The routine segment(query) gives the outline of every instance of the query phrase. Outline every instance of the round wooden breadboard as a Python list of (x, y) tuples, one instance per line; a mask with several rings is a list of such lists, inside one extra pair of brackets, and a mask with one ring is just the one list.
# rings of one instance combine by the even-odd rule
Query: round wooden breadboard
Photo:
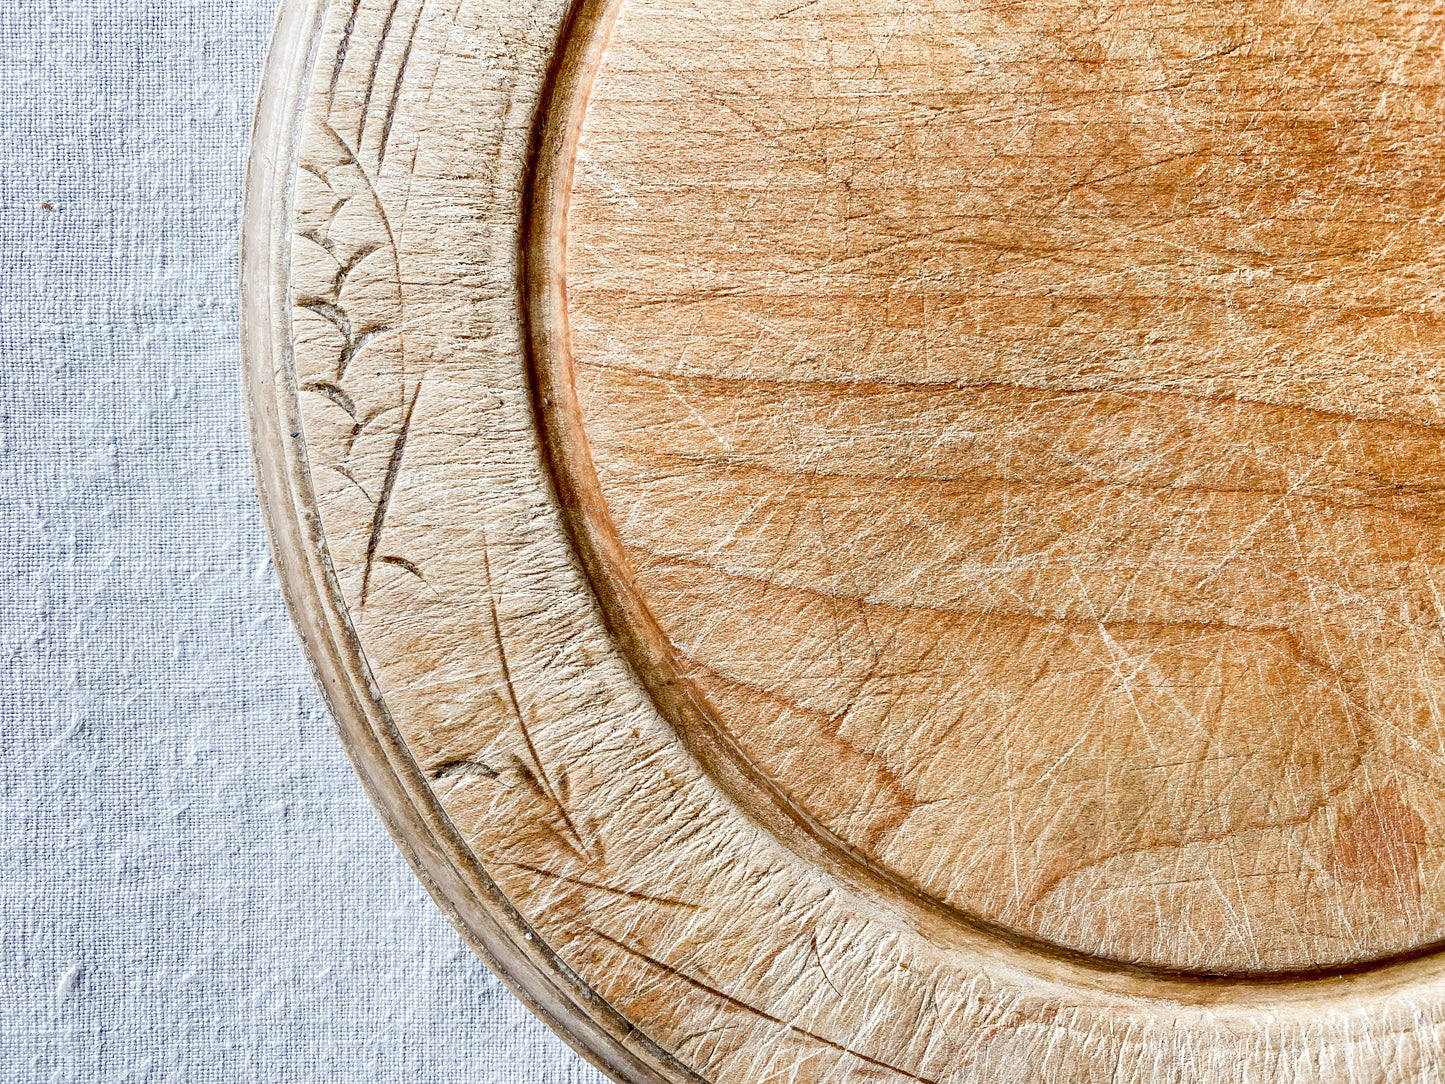
[(247, 375), (263, 501), (287, 598), (356, 764), (403, 849), (456, 925), (531, 1007), (595, 1063), (623, 1082), (1438, 1081), (1445, 1073), (1445, 165), (1445, 4), (1088, 0), (285, 0), (258, 113), (243, 244)]

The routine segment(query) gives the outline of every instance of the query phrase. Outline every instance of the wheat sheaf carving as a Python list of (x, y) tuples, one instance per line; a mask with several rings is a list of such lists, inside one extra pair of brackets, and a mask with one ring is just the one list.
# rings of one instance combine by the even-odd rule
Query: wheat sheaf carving
[[(352, 1), (330, 68), (318, 71), (320, 106), (309, 111), (294, 195), (292, 310), (298, 390), (306, 397), (324, 401), (325, 409), (308, 411), (307, 448), (317, 487), (343, 485), (367, 511), (346, 521), (360, 525), (353, 538), (328, 537), (328, 544), (349, 554), (359, 550), (360, 560), (336, 563), (347, 602), (364, 609), (380, 567), (390, 566), (421, 579), (423, 573), (410, 558), (386, 549), (386, 517), (403, 465), (408, 434), (421, 385), (420, 375), (409, 371), (402, 334), (403, 304), (397, 242), (381, 178), (421, 3)], [(352, 48), (360, 29), (380, 18), (381, 32), (365, 49)]]

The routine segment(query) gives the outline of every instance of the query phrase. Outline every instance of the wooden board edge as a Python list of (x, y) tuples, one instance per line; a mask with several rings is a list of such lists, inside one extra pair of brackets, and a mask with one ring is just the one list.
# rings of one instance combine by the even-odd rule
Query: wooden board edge
[(390, 718), (345, 613), (312, 499), (292, 369), (288, 282), (291, 199), (308, 84), (329, 0), (283, 0), (273, 32), (257, 102), (245, 179), (240, 252), (240, 322), (245, 403), (261, 509), (280, 586), (308, 662), (343, 745), (369, 797), (399, 849), (458, 933), (521, 1002), (588, 1062), (621, 1084), (696, 1084), (703, 1079), (639, 1032), (568, 968), (534, 932), (466, 846), (438, 802)]

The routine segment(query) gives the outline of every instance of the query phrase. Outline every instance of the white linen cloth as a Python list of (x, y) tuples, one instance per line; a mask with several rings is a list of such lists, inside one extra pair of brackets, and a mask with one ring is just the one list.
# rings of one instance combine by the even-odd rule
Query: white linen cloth
[(243, 417), (237, 325), (237, 240), (244, 156), (275, 0), (7, 0), (0, 4), (0, 1081), (443, 1081), (596, 1084), (604, 1079), (537, 1022), (460, 942), (395, 850), (336, 741), (281, 601), (262, 530)]

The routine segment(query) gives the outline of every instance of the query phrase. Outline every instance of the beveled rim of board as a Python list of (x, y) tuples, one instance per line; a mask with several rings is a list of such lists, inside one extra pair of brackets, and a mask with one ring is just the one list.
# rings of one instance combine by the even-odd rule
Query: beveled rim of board
[[(640, 1082), (705, 1080), (633, 1027), (544, 943), (484, 869), (447, 815), (403, 740), (372, 677), (329, 561), (310, 483), (290, 355), (289, 234), (301, 115), (328, 0), (283, 0), (259, 96), (247, 175), (241, 251), (242, 338), (247, 406), (262, 507), (284, 596), (347, 751), (371, 799), (408, 861), (458, 931), (519, 998), (579, 1053), (615, 1079)], [(576, 0), (565, 23), (537, 118), (519, 259), (525, 278), (517, 284), (529, 326), (532, 371), (535, 404), (566, 524), (599, 597), (610, 631), (625, 643), (631, 633), (617, 618), (641, 600), (605, 595), (598, 578), (615, 587), (606, 533), (585, 491), (586, 448), (572, 419), (565, 347), (556, 336), (565, 332), (561, 240), (556, 217), (565, 213), (575, 141), (592, 73), (603, 52), (617, 0)], [(1066, 985), (1186, 1004), (1268, 1009), (1320, 1008), (1385, 996), (1445, 977), (1445, 959), (1438, 944), (1352, 967), (1297, 973), (1221, 976), (1124, 965), (982, 929), (977, 933), (1003, 944), (1018, 967)], [(756, 796), (748, 811), (834, 875), (847, 874), (822, 845), (798, 840), (799, 811), (778, 804), (776, 792), (746, 775), (720, 737), (708, 748), (704, 715), (683, 739), (695, 756), (735, 795)], [(937, 908), (904, 900), (930, 914)]]
[(645, 1037), (570, 970), (536, 934), (479, 863), (445, 813), (401, 737), (372, 677), (331, 569), (309, 485), (289, 351), (289, 223), (302, 108), (327, 0), (284, 0), (275, 26), (260, 90), (246, 175), (240, 259), (241, 335), (246, 400), (260, 499), (282, 592), (314, 676), (326, 700), (339, 735), (369, 797), (406, 860), (457, 931), (517, 997), (572, 1048), (614, 1079), (641, 1084), (699, 1082), (703, 1079)]

